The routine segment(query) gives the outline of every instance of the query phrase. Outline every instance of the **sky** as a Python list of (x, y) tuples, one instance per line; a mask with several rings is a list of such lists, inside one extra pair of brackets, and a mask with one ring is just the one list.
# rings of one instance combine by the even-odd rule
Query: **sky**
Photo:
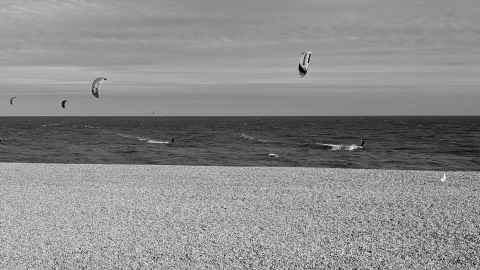
[[(0, 108), (0, 115), (308, 115), (480, 115), (480, 2), (476, 0), (272, 0), (96, 0), (1, 0), (0, 7), (0, 98), (5, 103)], [(306, 50), (313, 52), (309, 73), (303, 78), (299, 78), (296, 69), (300, 52)], [(90, 82), (99, 75), (109, 78), (100, 91), (101, 99), (95, 99), (90, 93)], [(62, 99), (69, 99), (68, 108), (64, 110), (58, 105)], [(8, 103), (11, 96), (17, 97), (13, 106)]]

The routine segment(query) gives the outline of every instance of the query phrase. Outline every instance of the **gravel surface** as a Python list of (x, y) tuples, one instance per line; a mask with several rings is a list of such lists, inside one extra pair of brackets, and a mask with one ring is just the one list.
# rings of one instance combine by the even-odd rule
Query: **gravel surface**
[(0, 269), (9, 269), (267, 269), (480, 269), (480, 172), (447, 172), (447, 181), (440, 182), (443, 172), (331, 169), (313, 168), (203, 167), (186, 166), (88, 165), (0, 163)]

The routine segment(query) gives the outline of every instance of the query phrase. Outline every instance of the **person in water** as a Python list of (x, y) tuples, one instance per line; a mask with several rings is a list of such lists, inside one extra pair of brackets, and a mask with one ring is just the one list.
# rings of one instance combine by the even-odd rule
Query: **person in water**
[(173, 144), (175, 142), (175, 138), (172, 137), (171, 140), (171, 144)]
[(361, 143), (360, 146), (365, 146), (365, 144), (366, 140), (362, 137), (361, 139)]
[(366, 141), (362, 136), (360, 146), (362, 149), (365, 149), (365, 145)]

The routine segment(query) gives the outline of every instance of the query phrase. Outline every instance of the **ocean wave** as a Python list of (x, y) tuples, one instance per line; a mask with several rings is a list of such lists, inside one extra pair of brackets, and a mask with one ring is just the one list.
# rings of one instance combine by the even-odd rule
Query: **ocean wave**
[(243, 133), (241, 133), (240, 136), (241, 138), (252, 141), (260, 143), (270, 143), (273, 141), (264, 139), (257, 138), (253, 136)]
[(54, 127), (62, 125), (62, 123), (53, 123), (49, 124), (42, 124), (41, 127)]
[(122, 150), (117, 152), (124, 154), (130, 154), (139, 152), (138, 150), (134, 149), (129, 149), (125, 150)]
[(124, 138), (132, 139), (136, 139), (138, 137), (136, 136), (131, 135), (127, 134), (121, 133), (116, 133), (116, 135)]
[(252, 136), (248, 135), (244, 133), (241, 133), (240, 136), (241, 138), (249, 140), (255, 140), (256, 138)]
[(273, 153), (269, 153), (268, 156), (271, 158), (278, 158), (281, 157), (277, 154)]
[(157, 144), (170, 144), (170, 142), (168, 141), (161, 141), (150, 139), (146, 141), (148, 142), (146, 143)]
[(353, 144), (349, 145), (339, 144), (331, 144), (319, 143), (315, 143), (314, 145), (315, 147), (313, 148), (326, 149), (324, 150), (337, 151), (359, 151), (364, 150), (364, 147), (359, 145)]
[(133, 135), (122, 133), (116, 133), (116, 135), (125, 138), (130, 139), (134, 139), (138, 141), (146, 142), (152, 144), (169, 144), (172, 142), (168, 141), (163, 141), (152, 139), (150, 138)]

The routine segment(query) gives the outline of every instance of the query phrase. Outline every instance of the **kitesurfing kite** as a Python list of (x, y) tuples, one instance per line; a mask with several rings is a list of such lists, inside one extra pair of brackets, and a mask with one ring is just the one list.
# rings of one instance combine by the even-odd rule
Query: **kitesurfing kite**
[(66, 107), (66, 103), (69, 102), (65, 99), (61, 101), (61, 107), (65, 109)]
[(301, 53), (299, 61), (298, 69), (300, 77), (302, 77), (306, 76), (310, 62), (311, 57), (312, 53), (311, 51), (305, 51)]
[(103, 77), (99, 77), (95, 79), (92, 84), (91, 89), (92, 94), (95, 98), (99, 98), (99, 90), (102, 83), (102, 82), (107, 80), (107, 78)]
[(10, 98), (10, 105), (13, 105), (14, 101), (16, 98), (16, 96), (14, 96)]

